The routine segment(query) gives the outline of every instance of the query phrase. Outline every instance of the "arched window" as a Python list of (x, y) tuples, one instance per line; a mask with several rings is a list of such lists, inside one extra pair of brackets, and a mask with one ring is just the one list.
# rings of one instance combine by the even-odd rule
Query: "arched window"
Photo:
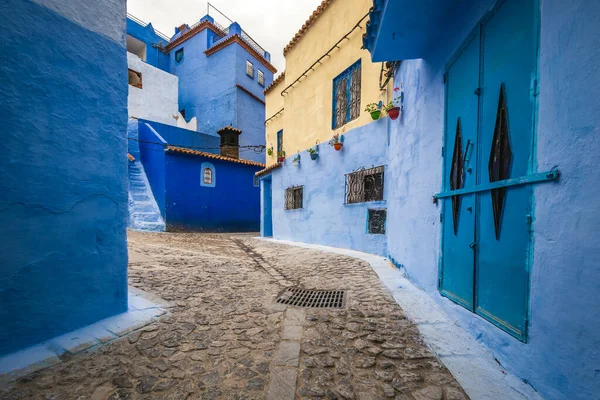
[(204, 187), (215, 187), (216, 181), (216, 173), (215, 168), (213, 164), (209, 162), (204, 162), (201, 164), (200, 175), (200, 185)]

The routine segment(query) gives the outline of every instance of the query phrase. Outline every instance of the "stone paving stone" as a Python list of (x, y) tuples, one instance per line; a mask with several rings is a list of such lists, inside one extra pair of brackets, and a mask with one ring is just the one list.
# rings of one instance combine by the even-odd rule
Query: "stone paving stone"
[[(0, 388), (0, 399), (82, 399), (99, 398), (112, 400), (133, 399), (228, 399), (269, 400), (307, 399), (429, 399), (460, 400), (469, 398), (452, 376), (425, 346), (416, 326), (405, 318), (403, 311), (367, 264), (349, 257), (255, 240), (248, 235), (202, 234), (169, 234), (129, 232), (129, 247), (136, 255), (129, 267), (129, 284), (170, 303), (169, 313), (158, 317), (153, 324), (132, 332), (119, 339), (72, 356), (65, 361)], [(290, 285), (321, 290), (344, 289), (349, 295), (344, 309), (304, 309), (273, 303), (283, 288)]]

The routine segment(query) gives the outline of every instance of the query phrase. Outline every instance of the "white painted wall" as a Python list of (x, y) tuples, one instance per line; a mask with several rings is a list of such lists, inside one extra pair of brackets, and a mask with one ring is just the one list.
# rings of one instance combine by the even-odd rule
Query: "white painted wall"
[(195, 119), (187, 123), (179, 113), (178, 98), (178, 77), (154, 67), (141, 60), (137, 55), (127, 52), (128, 64), (128, 68), (142, 73), (142, 89), (129, 85), (128, 108), (129, 117), (141, 118), (187, 129), (197, 130), (197, 125)]

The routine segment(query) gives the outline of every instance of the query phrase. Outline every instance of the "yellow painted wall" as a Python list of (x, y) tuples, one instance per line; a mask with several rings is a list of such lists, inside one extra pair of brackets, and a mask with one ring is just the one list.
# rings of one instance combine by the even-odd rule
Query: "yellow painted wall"
[[(266, 153), (266, 164), (268, 166), (276, 162), (277, 154), (276, 155), (277, 147), (277, 132), (284, 129), (284, 118), (285, 110), (284, 113), (280, 114), (266, 123), (266, 143), (267, 149), (273, 146), (273, 154), (270, 156)], [(281, 90), (286, 86), (283, 81), (279, 83), (268, 92), (265, 97), (266, 107), (265, 114), (267, 120), (273, 116), (284, 107), (284, 98), (280, 94)], [(285, 137), (284, 139), (284, 147), (285, 145)]]
[[(340, 44), (340, 49), (336, 49), (319, 65), (285, 94), (281, 96), (281, 91), (295, 80), (349, 31), (367, 13), (372, 5), (372, 0), (335, 0), (318, 18), (286, 56), (286, 72), (285, 81), (277, 85), (266, 97), (267, 119), (281, 108), (280, 98), (283, 98), (284, 111), (281, 125), (267, 127), (267, 147), (271, 142), (276, 147), (276, 131), (284, 129), (284, 148), (287, 157), (313, 146), (317, 140), (324, 144), (335, 134), (342, 134), (354, 128), (372, 122), (371, 116), (363, 110), (369, 102), (389, 101), (388, 90), (380, 91), (379, 87), (380, 63), (373, 64), (370, 60), (370, 53), (366, 50), (361, 49), (364, 30), (368, 17), (361, 24), (364, 29), (356, 29), (349, 38)], [(335, 130), (332, 129), (333, 79), (361, 58), (362, 60), (361, 93), (361, 114), (358, 118)], [(267, 165), (274, 163), (275, 157), (267, 157)]]

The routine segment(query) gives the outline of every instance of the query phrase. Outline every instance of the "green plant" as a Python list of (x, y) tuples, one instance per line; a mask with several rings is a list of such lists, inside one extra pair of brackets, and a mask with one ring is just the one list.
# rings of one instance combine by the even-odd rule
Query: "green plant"
[(271, 147), (267, 149), (267, 154), (270, 156), (274, 155), (273, 154), (273, 148)]
[(279, 158), (284, 157), (285, 157), (285, 151), (281, 150), (282, 151), (278, 151), (277, 154), (277, 155)]
[(307, 150), (309, 154), (314, 155), (312, 154), (317, 154), (317, 152), (316, 148), (310, 148)]
[(337, 134), (333, 136), (331, 140), (330, 138), (329, 145), (333, 145), (332, 146), (337, 143), (341, 143), (340, 135), (338, 134)]
[(381, 103), (368, 103), (365, 109), (366, 112), (371, 113), (381, 110)]
[(383, 107), (387, 113), (390, 109), (397, 107), (402, 107), (403, 99), (404, 95), (403, 91), (398, 94), (396, 93), (400, 91), (400, 87), (396, 87), (392, 90), (397, 94), (387, 105), (383, 106)]

